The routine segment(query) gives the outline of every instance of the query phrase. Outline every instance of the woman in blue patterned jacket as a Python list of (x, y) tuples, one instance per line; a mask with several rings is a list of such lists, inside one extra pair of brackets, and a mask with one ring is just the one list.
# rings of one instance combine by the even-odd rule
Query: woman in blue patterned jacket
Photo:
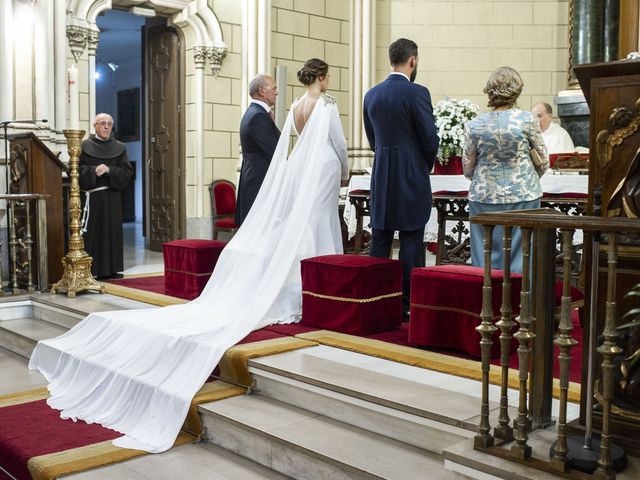
[[(510, 67), (500, 67), (491, 74), (483, 91), (488, 95), (488, 105), (492, 111), (481, 114), (467, 124), (465, 129), (466, 141), (463, 156), (464, 175), (472, 181), (469, 191), (469, 212), (471, 216), (486, 212), (539, 208), (542, 191), (539, 178), (548, 167), (548, 159), (537, 116), (517, 108), (516, 102), (523, 88), (523, 82), (517, 71)], [(472, 265), (484, 266), (483, 248), (484, 233), (481, 225), (471, 224), (471, 237)], [(519, 228), (513, 228), (512, 236), (511, 272), (522, 273), (521, 235)], [(492, 268), (503, 269), (502, 248), (502, 227), (496, 227), (493, 235)], [(543, 166), (536, 171), (529, 151), (535, 148), (543, 160)]]

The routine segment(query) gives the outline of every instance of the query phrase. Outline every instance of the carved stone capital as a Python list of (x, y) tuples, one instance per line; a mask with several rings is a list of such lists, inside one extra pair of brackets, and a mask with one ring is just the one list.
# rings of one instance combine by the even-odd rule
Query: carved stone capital
[(70, 49), (75, 60), (77, 62), (82, 55), (87, 43), (87, 39), (89, 31), (85, 28), (73, 25), (68, 25), (66, 31), (67, 36)]
[(89, 30), (87, 36), (88, 53), (91, 55), (95, 55), (96, 52), (98, 47), (99, 41), (99, 32), (94, 30)]
[(214, 76), (217, 77), (220, 71), (222, 64), (222, 62), (226, 55), (227, 51), (227, 47), (223, 46), (219, 47), (208, 47), (206, 52), (210, 67)]
[(204, 67), (205, 62), (206, 58), (206, 47), (202, 46), (195, 46), (194, 49), (194, 61), (197, 69), (203, 69)]

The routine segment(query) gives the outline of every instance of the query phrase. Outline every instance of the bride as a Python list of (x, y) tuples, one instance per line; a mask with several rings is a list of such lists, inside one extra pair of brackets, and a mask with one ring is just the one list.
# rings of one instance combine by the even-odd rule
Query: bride
[[(153, 309), (92, 313), (63, 336), (38, 342), (28, 367), (41, 371), (49, 383), (49, 406), (61, 410), (61, 417), (95, 422), (124, 434), (113, 442), (118, 446), (156, 452), (169, 450), (180, 430), (192, 398), (208, 377), (225, 351), (252, 331), (273, 324), (299, 321), (301, 309), (300, 260), (309, 257), (343, 252), (338, 214), (338, 195), (341, 182), (348, 178), (347, 150), (335, 100), (324, 93), (329, 85), (328, 65), (320, 59), (310, 59), (298, 73), (298, 78), (308, 89), (291, 107), (269, 169), (253, 207), (242, 226), (225, 248), (205, 289), (197, 299), (187, 304)], [(297, 142), (288, 156), (291, 129), (298, 134)]]

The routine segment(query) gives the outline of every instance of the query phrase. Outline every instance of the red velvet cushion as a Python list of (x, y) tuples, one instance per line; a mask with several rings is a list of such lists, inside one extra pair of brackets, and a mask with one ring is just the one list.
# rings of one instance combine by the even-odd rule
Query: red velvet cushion
[[(413, 269), (411, 284), (411, 306), (409, 330), (409, 343), (414, 345), (460, 349), (476, 357), (480, 357), (480, 335), (474, 329), (481, 322), (480, 315), (482, 307), (482, 293), (484, 268), (461, 265), (442, 265), (433, 267)], [(503, 270), (491, 270), (492, 286), (492, 305), (494, 322), (500, 318)], [(521, 282), (521, 275), (512, 273), (512, 282), (511, 303), (514, 317), (519, 313)], [(497, 356), (501, 353), (498, 339), (500, 333), (499, 329), (494, 335), (491, 356)], [(512, 341), (511, 349), (517, 348), (517, 342)]]
[(349, 192), (349, 195), (370, 195), (370, 190), (361, 189), (357, 189)]
[(355, 255), (328, 255), (302, 260), (301, 265), (303, 294), (302, 321), (304, 325), (329, 329), (352, 334), (371, 334), (398, 328), (401, 322), (402, 267), (400, 261)]
[(240, 226), (234, 223), (234, 218), (232, 217), (228, 217), (226, 218), (220, 219), (214, 222), (215, 226), (219, 228), (236, 229)]
[(165, 274), (165, 294), (187, 299), (192, 299), (198, 297), (208, 281), (226, 242), (211, 240), (193, 239), (191, 240), (179, 240), (163, 243), (163, 250)]
[(223, 182), (219, 182), (214, 185), (213, 190), (213, 199), (215, 203), (215, 209), (216, 215), (229, 215), (235, 213), (236, 205), (235, 189), (231, 183)]

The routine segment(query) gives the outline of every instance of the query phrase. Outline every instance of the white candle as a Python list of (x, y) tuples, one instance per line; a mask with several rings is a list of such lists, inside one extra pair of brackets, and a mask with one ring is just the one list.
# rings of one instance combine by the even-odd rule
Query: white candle
[(78, 78), (78, 70), (76, 65), (72, 64), (68, 70), (68, 82), (69, 104), (69, 129), (74, 130), (79, 130), (79, 101)]

